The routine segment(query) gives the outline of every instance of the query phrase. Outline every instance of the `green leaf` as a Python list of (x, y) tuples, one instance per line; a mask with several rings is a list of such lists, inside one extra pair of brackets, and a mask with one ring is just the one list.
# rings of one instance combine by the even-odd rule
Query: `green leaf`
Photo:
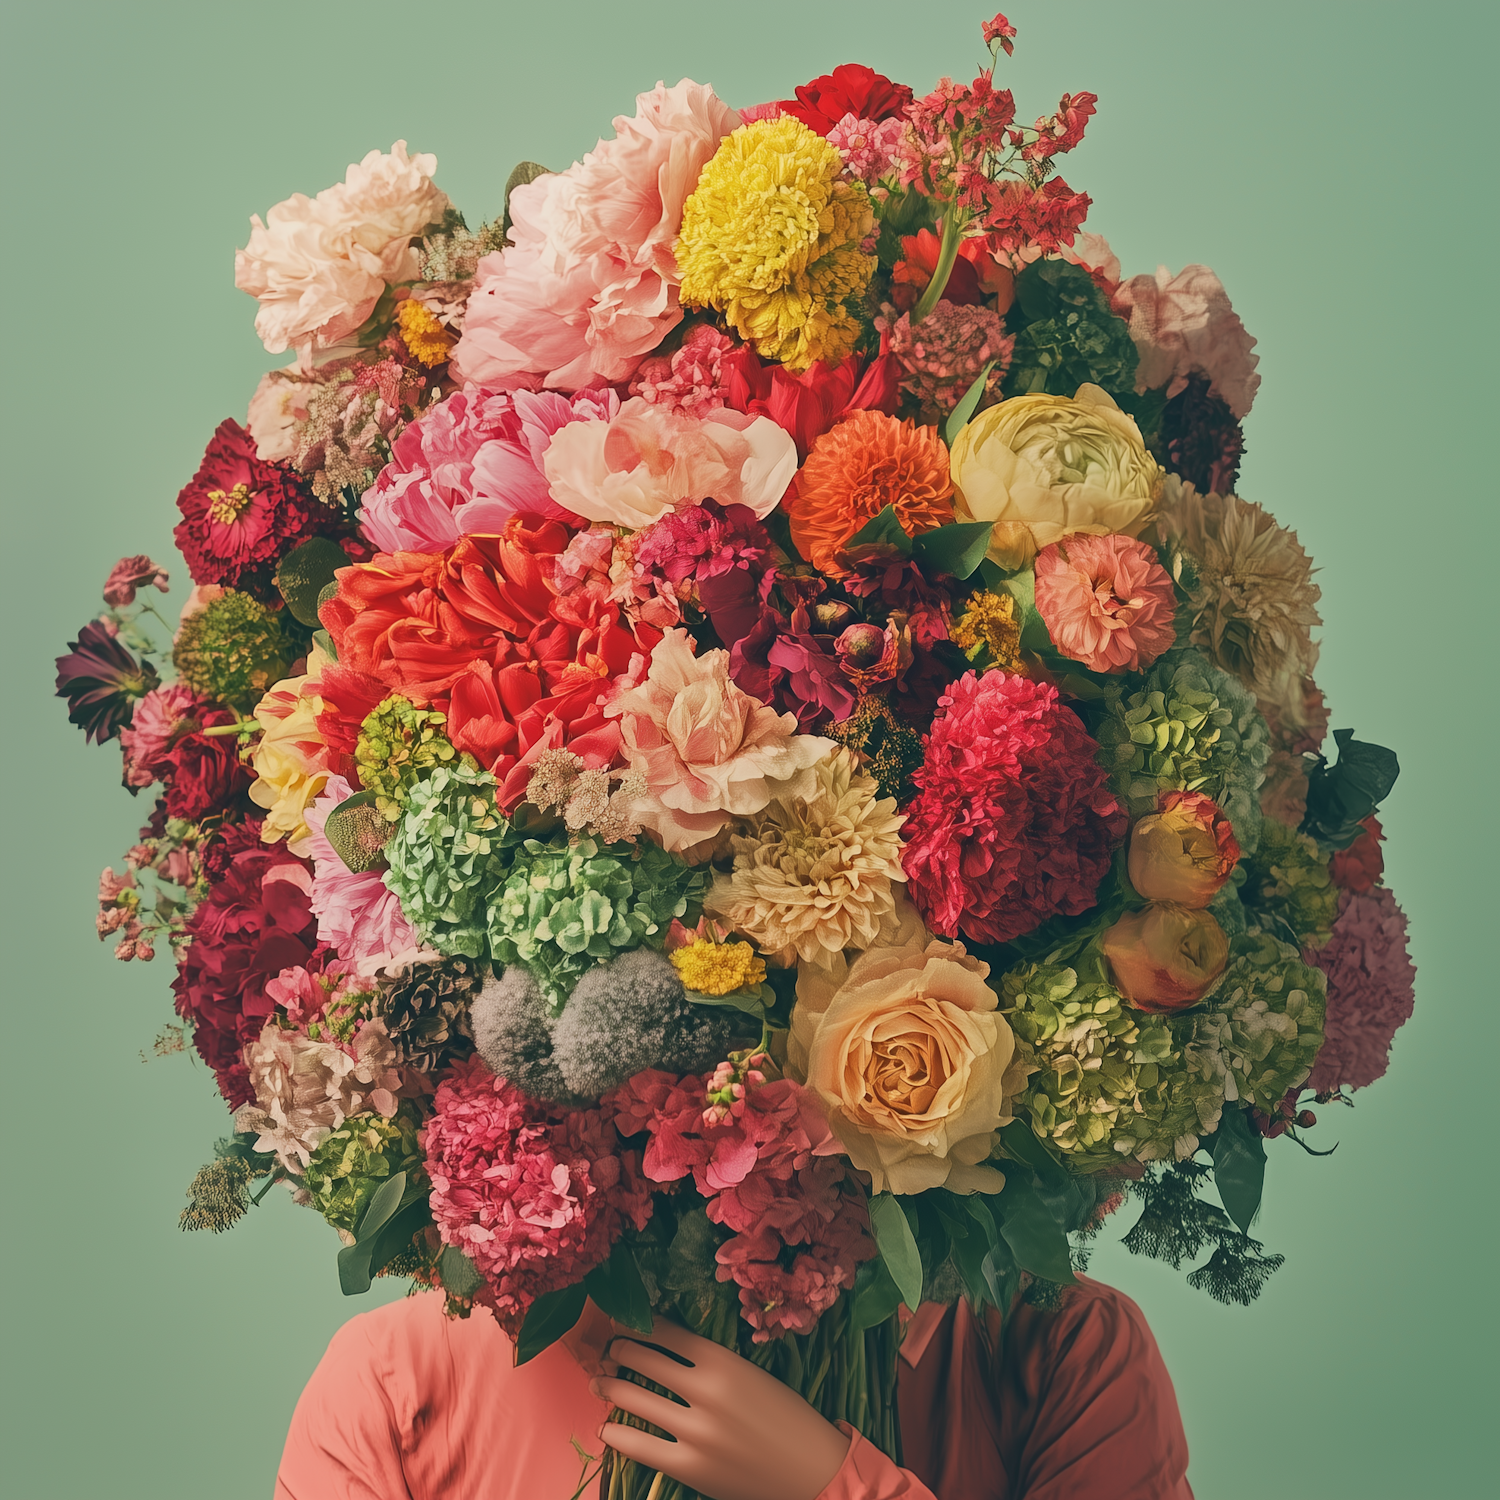
[(764, 1020), (768, 1008), (774, 1006), (777, 1000), (776, 991), (768, 984), (762, 984), (753, 989), (742, 988), (720, 995), (712, 995), (686, 988), (683, 995), (691, 1003), (709, 1007), (737, 1009), (759, 1020)]
[(344, 1295), (359, 1295), (369, 1290), (371, 1283), (372, 1259), (379, 1230), (397, 1213), (406, 1185), (407, 1173), (403, 1170), (395, 1173), (380, 1186), (372, 1197), (356, 1230), (356, 1243), (340, 1250), (337, 1260), (341, 1289)]
[(587, 1274), (583, 1283), (588, 1295), (606, 1315), (638, 1332), (650, 1333), (652, 1325), (652, 1311), (649, 1296), (631, 1251), (622, 1238), (616, 1242), (608, 1261)]
[(482, 1276), (470, 1258), (454, 1245), (444, 1248), (439, 1258), (438, 1269), (444, 1290), (455, 1296), (471, 1297), (485, 1285)]
[(860, 1330), (878, 1325), (896, 1312), (903, 1299), (883, 1259), (877, 1257), (861, 1264), (857, 1270), (850, 1311), (851, 1323), (854, 1329)]
[(987, 554), (993, 530), (990, 521), (950, 523), (920, 534), (912, 540), (912, 553), (915, 560), (927, 574), (943, 574), (961, 580), (971, 577)]
[(510, 202), (512, 193), (517, 187), (528, 184), (540, 176), (548, 174), (550, 170), (538, 163), (526, 159), (517, 164), (510, 174), (505, 185), (502, 223), (504, 232), (508, 237), (512, 222), (510, 211)]
[(1242, 1108), (1226, 1105), (1218, 1129), (1207, 1141), (1214, 1159), (1214, 1178), (1224, 1207), (1241, 1232), (1247, 1234), (1260, 1206), (1263, 1192), (1266, 1155), (1264, 1141)]
[(905, 556), (911, 556), (913, 548), (912, 539), (906, 534), (895, 514), (894, 507), (888, 505), (854, 534), (844, 546), (849, 547), (860, 545), (883, 544), (893, 547)]
[(888, 1191), (873, 1195), (868, 1206), (871, 1225), (881, 1256), (906, 1306), (913, 1311), (920, 1305), (923, 1288), (923, 1268), (917, 1244), (907, 1217), (896, 1197)]
[(317, 627), (320, 623), (317, 611), (323, 591), (331, 584), (336, 587), (335, 571), (350, 565), (351, 559), (337, 543), (326, 537), (314, 536), (293, 549), (281, 560), (275, 575), (276, 585), (293, 616), (304, 626)]
[(986, 384), (996, 361), (992, 360), (987, 363), (951, 413), (944, 428), (944, 441), (951, 448), (959, 435), (971, 419), (984, 393)]
[(524, 1364), (541, 1353), (577, 1325), (589, 1296), (582, 1282), (572, 1286), (547, 1293), (537, 1298), (528, 1311), (516, 1342), (516, 1365)]
[(1003, 1217), (998, 1228), (1022, 1270), (1061, 1284), (1072, 1284), (1074, 1280), (1067, 1234), (1031, 1174), (1017, 1171), (1008, 1174), (1006, 1184), (996, 1203), (997, 1212)]

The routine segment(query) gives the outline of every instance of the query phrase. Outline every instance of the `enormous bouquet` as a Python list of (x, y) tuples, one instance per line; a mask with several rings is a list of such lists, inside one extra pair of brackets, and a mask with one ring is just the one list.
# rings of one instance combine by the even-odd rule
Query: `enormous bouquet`
[[(168, 645), (152, 641), (135, 592), (167, 580), (150, 558), (122, 559), (58, 676), (73, 722), (123, 748), (125, 785), (157, 799), (123, 874), (104, 872), (98, 924), (125, 960), (172, 948), (178, 1017), (159, 1048), (195, 1047), (235, 1114), (234, 1131), (193, 1183), (183, 1226), (223, 1230), (279, 1180), (339, 1230), (344, 1290), (393, 1274), (490, 1309), (529, 1359), (596, 1305), (637, 1329), (659, 1310), (744, 1352), (892, 1451), (899, 1305), (964, 1296), (977, 1308), (1058, 1295), (1104, 1217), (1134, 1193), (1144, 1210), (1126, 1245), (1168, 1259), (1220, 1300), (1249, 1301), (1280, 1262), (1251, 1237), (1270, 1138), (1303, 1142), (1312, 1110), (1378, 1078), (1413, 997), (1403, 915), (1382, 883), (1377, 805), (1396, 777), (1395, 756), (1339, 730), (1336, 764), (1321, 757), (1328, 717), (1313, 678), (1319, 590), (1295, 534), (1234, 493), (1257, 358), (1217, 278), (1203, 266), (1125, 279), (1103, 239), (1079, 231), (1090, 201), (1054, 173), (1095, 110), (1086, 93), (1025, 128), (992, 69), (924, 96), (853, 63), (777, 102), (737, 112), (695, 82), (656, 88), (578, 165), (513, 172), (502, 220), (473, 230), (435, 184), (432, 156), (372, 152), (337, 186), (275, 206), (235, 260), (267, 348), (297, 357), (261, 380), (243, 424), (226, 419), (180, 498), (176, 537), (195, 587)], [(619, 1464), (606, 1492), (639, 1495), (653, 1477)], [(1000, 16), (983, 28), (994, 61), (1015, 33)]]

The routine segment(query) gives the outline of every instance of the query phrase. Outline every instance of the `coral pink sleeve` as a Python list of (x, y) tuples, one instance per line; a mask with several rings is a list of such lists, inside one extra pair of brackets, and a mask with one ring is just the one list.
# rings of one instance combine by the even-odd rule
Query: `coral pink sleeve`
[(934, 1500), (933, 1493), (910, 1472), (897, 1466), (886, 1454), (842, 1421), (839, 1427), (851, 1436), (850, 1449), (838, 1472), (815, 1500)]

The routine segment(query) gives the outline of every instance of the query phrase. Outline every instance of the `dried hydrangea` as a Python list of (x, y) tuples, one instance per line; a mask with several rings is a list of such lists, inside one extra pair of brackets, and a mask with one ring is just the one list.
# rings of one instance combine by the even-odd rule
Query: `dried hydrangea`
[(434, 709), (420, 709), (402, 695), (391, 695), (366, 716), (361, 726), (354, 757), (361, 787), (374, 793), (377, 808), (390, 823), (400, 819), (412, 786), (439, 767), (456, 762), (458, 753), (443, 732), (448, 716)]
[(557, 808), (571, 834), (588, 834), (607, 844), (637, 839), (642, 828), (633, 811), (647, 791), (643, 774), (630, 770), (588, 770), (579, 756), (565, 750), (547, 750), (537, 758), (526, 792), (526, 801), (544, 811)]
[(1327, 941), (1338, 912), (1339, 891), (1330, 877), (1330, 856), (1310, 837), (1271, 819), (1264, 819), (1258, 851), (1245, 860), (1245, 880), (1240, 892), (1243, 901), (1256, 915), (1259, 925), (1300, 946), (1319, 948)]

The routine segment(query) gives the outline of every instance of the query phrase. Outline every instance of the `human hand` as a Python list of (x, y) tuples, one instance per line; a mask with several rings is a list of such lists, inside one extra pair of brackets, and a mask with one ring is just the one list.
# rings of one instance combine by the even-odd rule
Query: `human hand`
[[(782, 1382), (730, 1350), (658, 1318), (648, 1339), (618, 1327), (604, 1362), (605, 1373), (589, 1383), (594, 1394), (672, 1435), (670, 1440), (624, 1424), (606, 1423), (599, 1436), (620, 1454), (659, 1471), (714, 1500), (815, 1500), (841, 1468), (850, 1440)], [(621, 1368), (632, 1370), (679, 1396), (683, 1405), (617, 1376)]]

